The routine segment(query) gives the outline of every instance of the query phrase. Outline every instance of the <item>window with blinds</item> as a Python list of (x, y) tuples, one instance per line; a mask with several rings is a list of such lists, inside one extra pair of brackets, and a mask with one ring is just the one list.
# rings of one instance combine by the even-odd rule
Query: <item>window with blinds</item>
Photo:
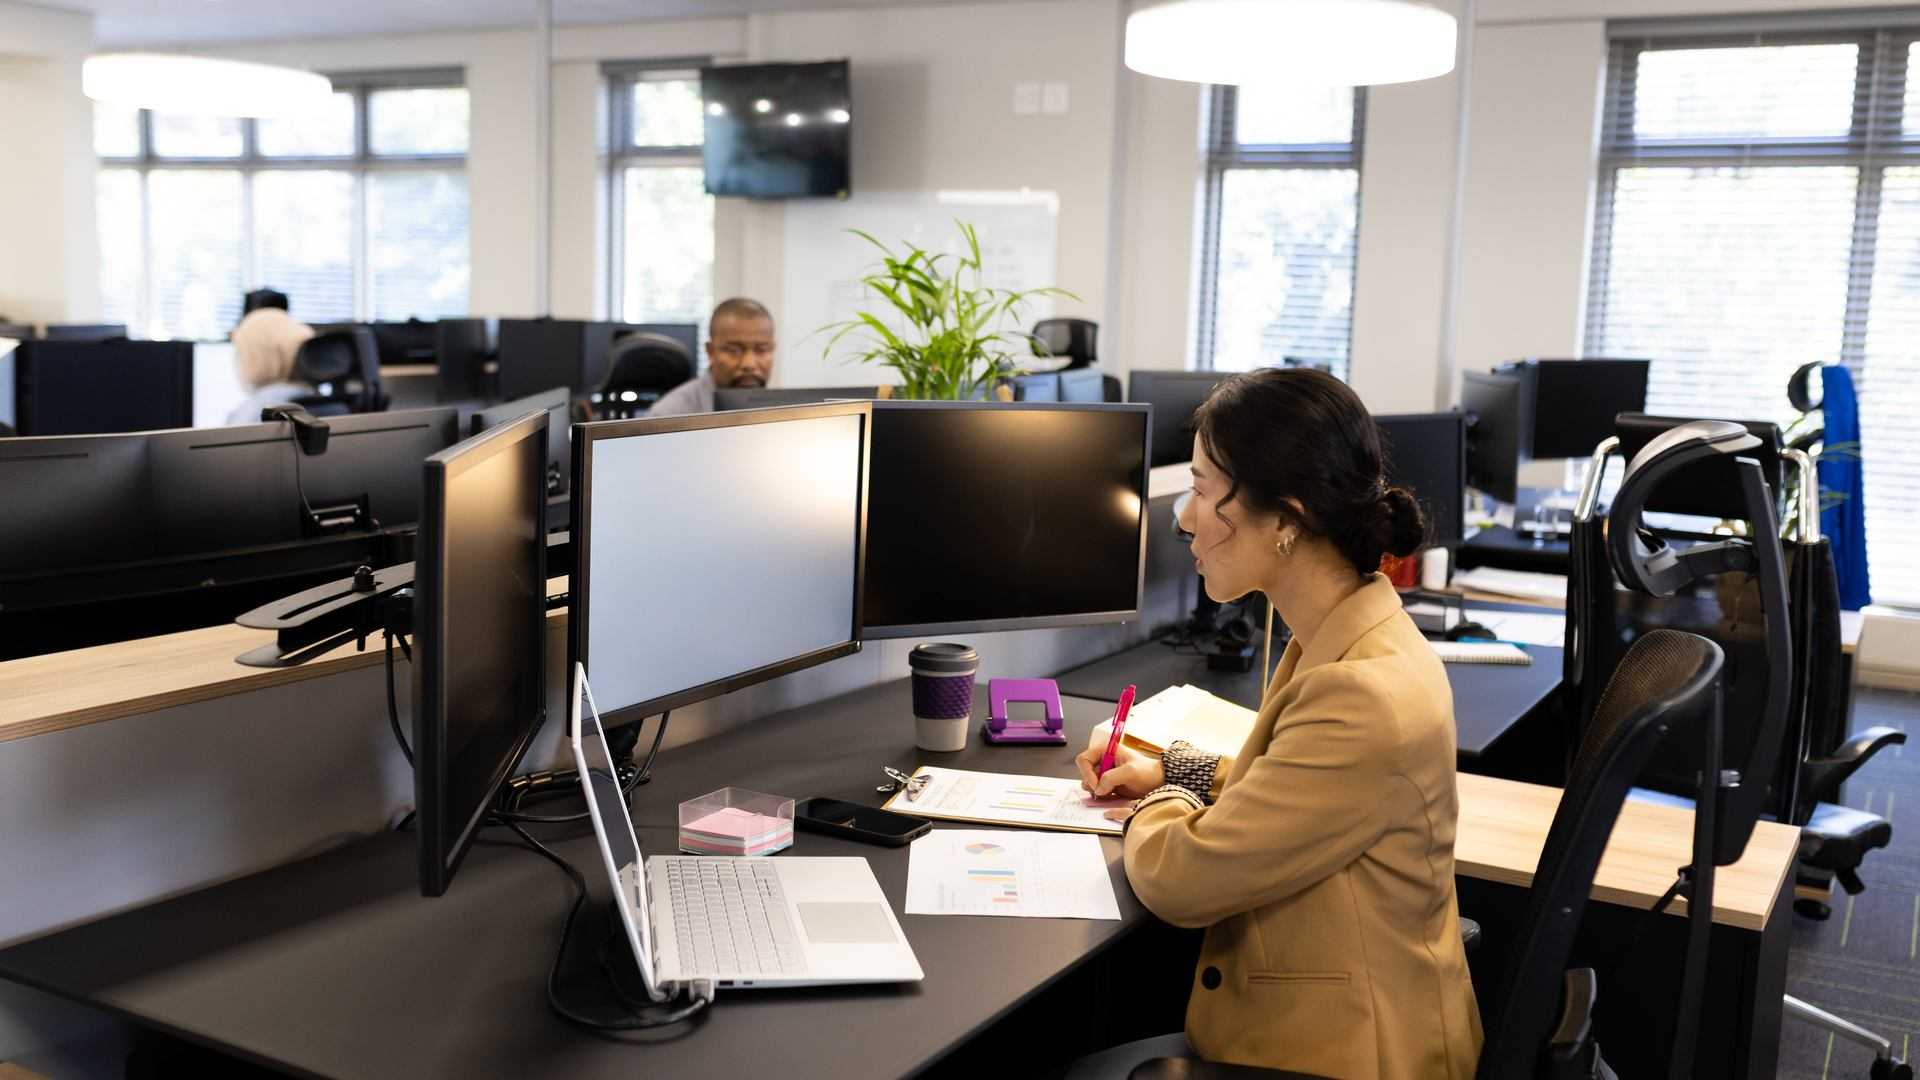
[(173, 116), (95, 104), (95, 145), (101, 164), (96, 187), (105, 316), (152, 338), (222, 339), (238, 320), (244, 291), (267, 286), (288, 294), (292, 315), (308, 322), (427, 319), (466, 314), (470, 279), (469, 222), (465, 159), (469, 135), (467, 94), (454, 71), (335, 79), (336, 91), (326, 109), (299, 118), (258, 120)]
[(1852, 27), (1824, 32), (1788, 22), (1782, 30), (1678, 37), (1616, 32), (1609, 63), (1585, 342), (1587, 355), (1651, 358), (1648, 411), (1673, 415), (1790, 421), (1787, 379), (1808, 361), (1846, 364), (1860, 393), (1868, 552), (1876, 600), (1920, 604), (1920, 505), (1908, 496), (1920, 487), (1920, 142), (1920, 79), (1908, 78), (1920, 47), (1920, 28)]
[(704, 123), (698, 69), (705, 60), (684, 60), (668, 66), (612, 64), (606, 66), (610, 104), (606, 167), (610, 211), (609, 310), (626, 322), (692, 322), (704, 328), (713, 303), (714, 197), (705, 193), (702, 157)]
[(1202, 369), (1233, 371), (1286, 364), (1322, 366), (1344, 379), (1349, 370), (1365, 92), (1344, 88), (1323, 91), (1217, 86), (1209, 93), (1196, 361)]

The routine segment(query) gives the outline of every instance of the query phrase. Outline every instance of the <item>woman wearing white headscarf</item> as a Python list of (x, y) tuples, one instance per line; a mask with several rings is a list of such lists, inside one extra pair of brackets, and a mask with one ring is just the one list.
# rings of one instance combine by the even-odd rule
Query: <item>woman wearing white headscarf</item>
[(284, 308), (263, 306), (248, 312), (230, 335), (238, 378), (249, 396), (227, 416), (228, 424), (259, 423), (262, 409), (270, 406), (289, 403), (314, 391), (294, 378), (295, 358), (300, 347), (315, 334), (313, 328), (292, 318)]

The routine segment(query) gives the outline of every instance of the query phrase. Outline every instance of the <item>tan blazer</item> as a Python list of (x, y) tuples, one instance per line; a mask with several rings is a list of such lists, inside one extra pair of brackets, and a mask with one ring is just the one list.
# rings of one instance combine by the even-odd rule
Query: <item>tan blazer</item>
[(1218, 801), (1204, 809), (1171, 792), (1144, 800), (1125, 833), (1125, 869), (1146, 907), (1173, 925), (1207, 928), (1185, 1025), (1191, 1045), (1205, 1059), (1296, 1070), (1355, 1080), (1473, 1077), (1483, 1034), (1460, 936), (1452, 855), (1458, 811), (1451, 693), (1442, 664), (1407, 616), (1387, 579), (1377, 575), (1330, 614), (1304, 653), (1297, 641), (1287, 647), (1242, 753), (1222, 762), (1215, 779)]

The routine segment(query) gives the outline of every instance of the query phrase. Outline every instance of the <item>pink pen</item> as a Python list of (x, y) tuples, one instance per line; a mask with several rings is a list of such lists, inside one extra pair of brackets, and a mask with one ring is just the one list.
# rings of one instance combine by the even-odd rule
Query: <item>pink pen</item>
[(1120, 696), (1112, 729), (1107, 747), (1098, 765), (1097, 775), (1102, 775), (1116, 764), (1116, 753), (1123, 736), (1125, 723), (1136, 693), (1136, 686), (1128, 685)]

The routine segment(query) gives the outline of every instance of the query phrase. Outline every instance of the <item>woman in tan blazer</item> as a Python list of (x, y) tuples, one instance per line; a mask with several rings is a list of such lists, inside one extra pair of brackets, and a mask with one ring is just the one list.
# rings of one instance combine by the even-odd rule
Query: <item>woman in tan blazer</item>
[(1183, 1034), (1129, 1044), (1082, 1061), (1073, 1075), (1122, 1075), (1143, 1059), (1186, 1056), (1360, 1080), (1472, 1078), (1483, 1036), (1460, 936), (1452, 859), (1457, 813), (1454, 728), (1447, 675), (1378, 568), (1383, 554), (1410, 555), (1425, 533), (1419, 508), (1407, 490), (1386, 485), (1377, 427), (1352, 391), (1333, 377), (1303, 368), (1240, 375), (1221, 383), (1197, 414), (1192, 496), (1181, 516), (1209, 596), (1224, 602), (1261, 590), (1293, 634), (1240, 753), (1217, 758), (1177, 741), (1161, 759), (1127, 749), (1113, 768), (1096, 776), (1105, 731), (1078, 760), (1090, 790), (1135, 798), (1124, 839), (1126, 873), (1140, 901), (1172, 925), (1206, 928)]

